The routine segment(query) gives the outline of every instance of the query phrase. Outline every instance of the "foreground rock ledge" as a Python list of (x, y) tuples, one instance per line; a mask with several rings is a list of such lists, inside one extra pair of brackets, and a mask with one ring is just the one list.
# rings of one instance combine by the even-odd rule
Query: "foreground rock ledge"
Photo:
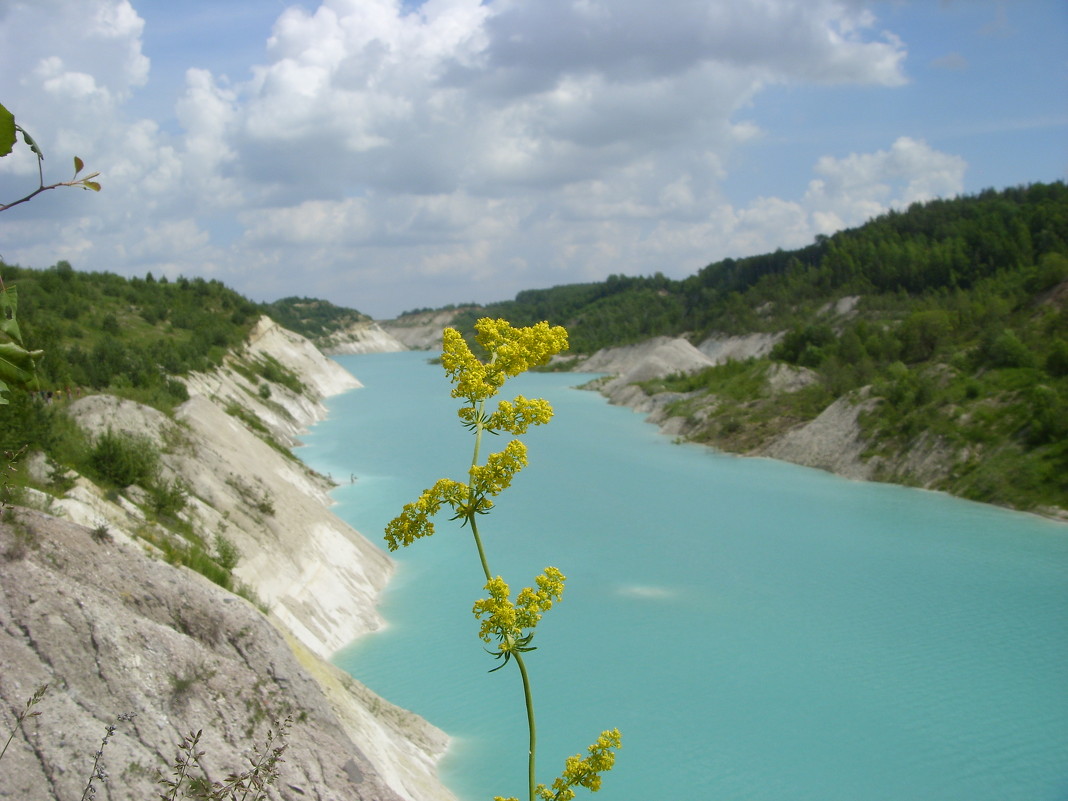
[[(49, 683), (49, 692), (3, 758), (0, 797), (18, 799), (79, 798), (104, 729), (120, 713), (134, 712), (134, 721), (120, 724), (104, 755), (109, 779), (99, 798), (144, 800), (156, 796), (155, 771), (172, 763), (180, 736), (203, 728), (204, 761), (215, 780), (246, 766), (244, 754), (262, 740), (274, 722), (293, 715), (294, 724), (275, 798), (379, 800), (445, 798), (425, 769), (445, 746), (446, 736), (416, 717), (379, 699), (338, 669), (304, 651), (300, 661), (284, 635), (254, 607), (194, 573), (146, 556), (139, 546), (96, 537), (90, 529), (32, 510), (8, 510), (0, 529), (0, 693), (5, 730), (36, 688)], [(384, 766), (380, 757), (386, 749), (394, 753)]]

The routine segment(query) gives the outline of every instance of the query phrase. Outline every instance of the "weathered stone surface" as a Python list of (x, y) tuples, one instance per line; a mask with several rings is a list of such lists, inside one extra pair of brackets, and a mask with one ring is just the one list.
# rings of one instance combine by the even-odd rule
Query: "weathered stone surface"
[[(274, 798), (379, 801), (445, 796), (425, 794), (415, 770), (409, 780), (394, 768), (391, 789), (360, 740), (378, 749), (388, 742), (416, 751), (428, 765), (444, 744), (444, 736), (413, 716), (375, 699), (381, 710), (361, 733), (352, 731), (354, 715), (340, 712), (307, 668), (301, 665), (283, 636), (255, 607), (184, 568), (177, 568), (146, 554), (140, 545), (97, 537), (89, 529), (33, 510), (17, 509), (7, 511), (0, 527), (0, 717), (5, 733), (37, 686), (50, 685), (37, 717), (29, 718), (0, 765), (0, 797), (16, 799), (75, 799), (81, 797), (101, 737), (119, 713), (134, 713), (134, 720), (120, 723), (103, 756), (109, 778), (96, 797), (107, 799), (147, 799), (155, 797), (156, 768), (168, 769), (182, 735), (202, 729), (203, 761), (214, 780), (246, 767), (245, 752), (263, 742), (267, 729), (290, 713), (294, 721)], [(349, 707), (366, 706), (371, 694), (321, 660), (315, 666), (349, 696)]]
[(868, 445), (862, 437), (858, 417), (876, 401), (869, 400), (857, 401), (850, 397), (842, 397), (835, 401), (813, 420), (790, 431), (758, 450), (756, 454), (830, 471), (848, 478), (868, 480), (874, 476), (874, 466), (861, 457)]
[(336, 332), (318, 343), (320, 348), (326, 354), (354, 354), (395, 352), (409, 350), (408, 346), (386, 330), (377, 322), (357, 323), (342, 331)]
[(699, 345), (699, 350), (711, 359), (715, 364), (722, 364), (729, 360), (742, 361), (750, 358), (766, 356), (771, 350), (783, 337), (783, 332), (775, 333), (758, 333), (734, 336), (716, 336), (708, 338)]
[(386, 332), (412, 350), (441, 350), (442, 330), (450, 325), (460, 310), (448, 310), (407, 315), (396, 320), (384, 321), (380, 324)]

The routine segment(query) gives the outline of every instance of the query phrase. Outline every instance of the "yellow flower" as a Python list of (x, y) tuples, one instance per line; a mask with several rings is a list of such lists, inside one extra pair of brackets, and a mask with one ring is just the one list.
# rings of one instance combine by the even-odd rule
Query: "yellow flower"
[(483, 318), (475, 323), (476, 339), (488, 355), (488, 362), (482, 363), (471, 351), (466, 342), (456, 329), (446, 328), (443, 332), (442, 364), (452, 383), (457, 384), (452, 391), (452, 397), (464, 398), (475, 404), (495, 395), (507, 378), (544, 364), (554, 355), (568, 348), (567, 333), (563, 327), (541, 322), (533, 326), (516, 328), (504, 319)]
[(479, 361), (471, 352), (466, 342), (456, 329), (446, 328), (443, 332), (442, 364), (451, 381), (457, 385), (452, 391), (452, 396), (466, 398), (473, 403), (483, 400), (495, 394), (503, 384), (504, 378), (497, 369), (491, 373), (488, 366)]
[(562, 599), (565, 577), (556, 567), (547, 567), (535, 580), (538, 589), (528, 587), (521, 590), (514, 603), (510, 599), (509, 585), (499, 576), (491, 580), (484, 586), (490, 597), (474, 603), (473, 614), (481, 620), (479, 636), (485, 643), (497, 639), (499, 643), (499, 651), (523, 650), (529, 642), (532, 632), (526, 631), (535, 627), (545, 612)]
[(497, 409), (485, 422), (486, 429), (491, 430), (503, 429), (515, 435), (520, 435), (526, 432), (529, 426), (546, 424), (552, 419), (553, 411), (551, 404), (543, 399), (528, 399), (521, 395), (515, 398), (513, 402), (503, 400), (498, 403)]
[(554, 781), (551, 789), (539, 784), (535, 792), (544, 801), (569, 801), (576, 796), (572, 787), (584, 787), (595, 793), (601, 788), (603, 773), (609, 771), (614, 766), (615, 754), (613, 750), (621, 747), (621, 735), (618, 729), (603, 731), (595, 743), (588, 747), (586, 758), (578, 754), (566, 758), (564, 773)]
[(456, 508), (469, 495), (467, 485), (444, 478), (438, 480), (433, 487), (425, 490), (416, 501), (406, 504), (399, 515), (387, 524), (385, 531), (385, 538), (390, 551), (396, 550), (400, 547), (410, 545), (415, 539), (430, 536), (434, 533), (434, 525), (429, 519), (440, 510), (443, 501)]
[(513, 440), (508, 443), (503, 451), (488, 455), (485, 465), (472, 467), (470, 471), (471, 486), (477, 496), (497, 495), (509, 486), (515, 474), (527, 465), (527, 448), (520, 440)]

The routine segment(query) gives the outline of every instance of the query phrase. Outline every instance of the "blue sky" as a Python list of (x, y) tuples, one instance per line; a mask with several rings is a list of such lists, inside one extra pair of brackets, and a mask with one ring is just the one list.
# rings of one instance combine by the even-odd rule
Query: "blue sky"
[[(101, 173), (102, 193), (52, 192), (0, 216), (0, 254), (9, 262), (44, 268), (64, 258), (80, 270), (214, 277), (259, 301), (297, 294), (324, 298), (385, 318), (415, 307), (509, 298), (522, 289), (603, 278), (612, 273), (685, 276), (716, 259), (794, 247), (909, 202), (1068, 176), (1068, 5), (1061, 0), (657, 0), (303, 0), (0, 0), (0, 100), (45, 147), (48, 180), (65, 179), (73, 154)], [(0, 161), (0, 201), (11, 201), (34, 188), (34, 161), (22, 151)]]

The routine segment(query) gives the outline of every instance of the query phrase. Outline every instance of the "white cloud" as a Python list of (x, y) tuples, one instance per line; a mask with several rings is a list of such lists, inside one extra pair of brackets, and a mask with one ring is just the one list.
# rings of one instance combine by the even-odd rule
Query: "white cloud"
[(943, 196), (951, 196), (962, 192), (966, 164), (962, 158), (936, 151), (924, 142), (907, 137), (899, 137), (888, 150), (865, 154), (852, 154), (840, 159), (829, 156), (820, 159), (813, 170), (821, 177), (812, 181), (805, 196), (806, 203), (824, 213), (833, 213), (848, 224), (855, 224), (893, 207), (897, 208)]
[(74, 211), (79, 217), (62, 230), (53, 251), (31, 240), (28, 227), (4, 248), (6, 257), (51, 264), (46, 252), (78, 253), (78, 267), (135, 272), (214, 274), (258, 298), (313, 293), (375, 312), (472, 298), (499, 299), (527, 287), (601, 278), (610, 273), (687, 273), (718, 257), (804, 244), (815, 235), (901, 203), (960, 190), (964, 163), (912, 139), (900, 138), (886, 151), (823, 158), (803, 198), (765, 197), (738, 208), (721, 194), (735, 152), (764, 133), (744, 116), (766, 85), (857, 84), (888, 88), (902, 83), (905, 46), (860, 4), (846, 0), (730, 0), (714, 3), (631, 0), (430, 0), (411, 11), (396, 0), (325, 0), (313, 11), (291, 6), (275, 20), (263, 63), (249, 66), (250, 80), (238, 83), (189, 63), (182, 95), (172, 99), (175, 122), (137, 118), (136, 90), (148, 79), (149, 61), (142, 52), (143, 23), (127, 0), (9, 2), (0, 35), (0, 70), (27, 63), (15, 96), (1, 99), (19, 115), (32, 116), (49, 152), (77, 153), (103, 174), (104, 191)]

